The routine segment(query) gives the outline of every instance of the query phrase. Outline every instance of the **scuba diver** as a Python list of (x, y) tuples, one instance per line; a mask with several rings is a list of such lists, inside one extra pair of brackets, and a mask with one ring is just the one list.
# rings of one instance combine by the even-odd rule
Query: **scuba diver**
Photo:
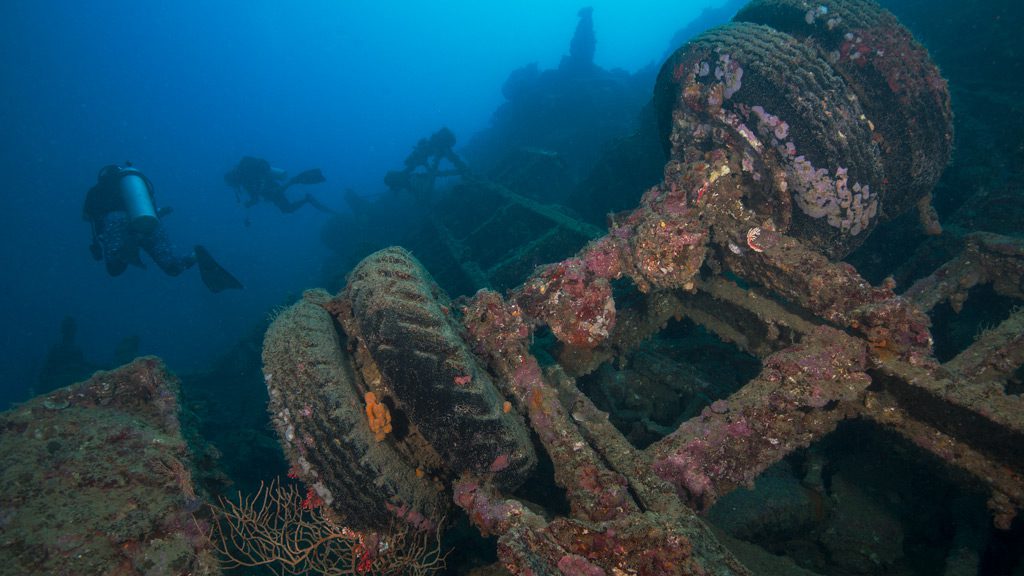
[(289, 187), (295, 184), (311, 185), (321, 183), (326, 180), (319, 168), (304, 171), (287, 181), (287, 174), (284, 170), (272, 167), (266, 159), (245, 156), (235, 167), (224, 175), (225, 182), (236, 190), (236, 198), (241, 201), (238, 193), (244, 190), (250, 197), (245, 203), (246, 208), (253, 206), (263, 199), (270, 201), (283, 213), (292, 213), (307, 203), (316, 208), (327, 213), (336, 214), (336, 212), (318, 201), (308, 193), (300, 200), (293, 202), (289, 201), (285, 193)]
[[(412, 151), (404, 161), (405, 167), (402, 171), (390, 171), (385, 175), (384, 183), (393, 192), (410, 192), (417, 201), (423, 202), (430, 199), (437, 179), (453, 176), (466, 176), (469, 172), (468, 166), (454, 151), (456, 140), (455, 134), (445, 126), (427, 138), (420, 139)], [(447, 170), (442, 170), (441, 163), (445, 159), (452, 167)]]
[(197, 244), (192, 253), (184, 256), (176, 256), (169, 238), (159, 219), (171, 213), (170, 207), (156, 209), (152, 182), (141, 172), (126, 162), (126, 166), (108, 165), (100, 170), (96, 183), (87, 193), (82, 217), (92, 225), (91, 253), (96, 261), (104, 260), (108, 274), (114, 277), (122, 274), (129, 264), (145, 268), (139, 254), (140, 248), (145, 251), (167, 275), (175, 276), (198, 263), (202, 280), (208, 289), (215, 293), (227, 289), (242, 289), (242, 284), (215, 261), (203, 246)]

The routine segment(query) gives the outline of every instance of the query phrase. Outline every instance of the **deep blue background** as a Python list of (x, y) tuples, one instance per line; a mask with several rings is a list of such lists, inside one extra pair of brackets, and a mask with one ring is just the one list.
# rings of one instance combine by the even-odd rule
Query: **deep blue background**
[[(132, 1), (64, 2), (8, 1), (0, 21), (0, 198), (0, 268), (3, 290), (0, 326), (0, 406), (25, 397), (49, 345), (57, 339), (61, 318), (70, 314), (78, 320), (78, 340), (91, 360), (107, 363), (121, 337), (140, 335), (142, 353), (160, 354), (175, 372), (199, 371), (235, 340), (258, 325), (274, 306), (292, 301), (303, 289), (319, 285), (323, 249), (318, 235), (325, 216), (308, 208), (287, 216), (264, 204), (250, 210), (251, 227), (243, 226), (247, 215), (221, 177), (244, 154), (261, 156), (293, 173), (320, 166), (329, 182), (306, 190), (342, 211), (341, 190), (349, 186), (366, 196), (381, 193), (383, 172), (400, 164), (417, 139), (447, 124), (463, 142), (488, 123), (489, 114), (501, 103), (501, 86), (509, 71), (532, 62), (551, 69), (567, 51), (581, 2), (537, 0), (513, 2), (142, 2)], [(83, 197), (102, 165), (130, 160), (154, 181), (159, 203), (176, 209), (164, 222), (181, 253), (201, 242), (246, 285), (246, 290), (212, 295), (203, 288), (194, 269), (172, 279), (151, 264), (113, 279), (88, 255), (89, 227), (80, 217)], [(661, 58), (673, 33), (714, 0), (629, 2), (592, 1), (598, 43), (596, 64), (633, 71)]]

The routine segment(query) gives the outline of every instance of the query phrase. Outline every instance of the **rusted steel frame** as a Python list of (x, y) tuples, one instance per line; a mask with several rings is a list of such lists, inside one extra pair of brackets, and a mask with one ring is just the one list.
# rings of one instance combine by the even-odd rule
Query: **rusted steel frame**
[(598, 452), (609, 467), (625, 477), (634, 496), (642, 510), (693, 516), (693, 511), (681, 504), (672, 486), (653, 474), (650, 461), (641, 451), (636, 449), (609, 420), (607, 413), (598, 409), (589, 398), (578, 389), (573, 378), (568, 377), (558, 366), (546, 371), (549, 380), (558, 391), (562, 403), (571, 415), (575, 424), (588, 443)]
[[(801, 342), (769, 357), (761, 375), (728, 400), (708, 408), (701, 416), (683, 424), (677, 432), (648, 449), (653, 471), (672, 484), (687, 503), (697, 508), (706, 508), (720, 495), (753, 480), (761, 471), (797, 447), (806, 446), (832, 431), (840, 420), (853, 415), (876, 416), (862, 407), (869, 379), (865, 373), (869, 348), (865, 342), (826, 327), (819, 327)], [(506, 350), (492, 357), (492, 366), (505, 364), (505, 378), (516, 386), (520, 403), (526, 405), (534, 427), (544, 437), (555, 462), (577, 467), (580, 460), (567, 455), (565, 439), (580, 437), (568, 432), (571, 426), (552, 426), (552, 418), (566, 421), (567, 414), (540, 375), (539, 368), (521, 345), (510, 355), (506, 344), (478, 341), (480, 350)], [(658, 484), (644, 481), (644, 458), (631, 454), (624, 441), (603, 429), (600, 416), (563, 387), (563, 397), (573, 399), (574, 414), (588, 444), (593, 445), (613, 468), (630, 478), (630, 487), (644, 506), (659, 507)], [(991, 470), (1001, 471), (992, 506), (1004, 518), (1021, 503), (1015, 496), (1021, 482), (1015, 472), (979, 454), (976, 458), (951, 462), (982, 478), (992, 477)], [(720, 301), (748, 311), (747, 316), (767, 321), (782, 310), (766, 301), (759, 306), (739, 306), (741, 292), (716, 282), (707, 290), (719, 293)], [(889, 367), (887, 373), (899, 373), (894, 367), (913, 368), (911, 364), (898, 361), (884, 346), (871, 346), (873, 362)], [(569, 496), (577, 511), (600, 509), (602, 500), (588, 489)], [(888, 388), (921, 389), (921, 375), (884, 382)], [(523, 324), (524, 315), (514, 293), (508, 305), (495, 301), (500, 308)], [(812, 325), (796, 314), (789, 314), (787, 324), (797, 336)], [(908, 416), (902, 423), (903, 429), (932, 429), (929, 425)], [(618, 499), (618, 474), (610, 486), (590, 484)], [(939, 449), (919, 439), (918, 445), (931, 450)], [(600, 465), (589, 453), (584, 464)], [(560, 481), (564, 486), (571, 477), (563, 472)], [(856, 289), (872, 290), (866, 283), (858, 283)], [(520, 534), (519, 542), (531, 541), (530, 536)], [(638, 511), (612, 517), (633, 517)], [(540, 537), (535, 530), (529, 533), (535, 539)], [(897, 311), (907, 304), (900, 302)]]
[(591, 349), (563, 345), (558, 356), (559, 364), (572, 376), (579, 376), (587, 374), (598, 368), (601, 364), (634, 349), (641, 343), (662, 330), (670, 319), (681, 316), (682, 310), (682, 300), (679, 292), (672, 290), (659, 290), (643, 295), (634, 306), (617, 310), (616, 323), (608, 338)]
[[(935, 418), (949, 419), (949, 423), (938, 427), (952, 430), (965, 425), (957, 421), (967, 418), (979, 418), (990, 422), (990, 426), (1003, 430), (998, 437), (1008, 434), (1024, 434), (1024, 400), (1019, 396), (1005, 394), (1002, 387), (1005, 379), (1024, 362), (1024, 310), (1017, 310), (998, 327), (983, 334), (978, 341), (940, 369), (932, 360), (915, 364), (901, 360), (869, 346), (868, 353), (874, 368), (871, 372), (878, 380), (909, 391), (901, 395), (906, 398), (912, 415), (930, 405)], [(694, 321), (699, 321), (702, 315), (712, 317), (714, 321), (703, 324), (724, 339), (733, 334), (771, 334), (777, 325), (777, 317), (789, 318), (783, 324), (797, 336), (806, 334), (814, 325), (786, 311), (772, 300), (754, 296), (742, 297), (746, 291), (722, 279), (702, 284), (699, 293), (685, 298), (687, 317), (692, 303), (702, 308)], [(773, 343), (769, 338), (753, 341), (749, 337), (745, 340), (750, 348), (767, 348)], [(980, 436), (993, 439), (990, 432)], [(702, 294), (709, 294), (714, 298), (703, 298)], [(1008, 445), (1021, 445), (1012, 441)]]
[(1024, 479), (1019, 468), (1015, 469), (997, 461), (955, 436), (929, 425), (908, 412), (900, 400), (887, 393), (870, 392), (860, 410), (861, 414), (882, 426), (899, 434), (920, 448), (935, 455), (951, 466), (964, 470), (980, 483), (992, 490), (992, 495), (987, 504), (993, 513), (996, 526), (1002, 529), (1009, 529), (1011, 523), (1020, 509), (1024, 509)]
[(584, 238), (592, 239), (604, 235), (604, 230), (591, 224), (577, 220), (551, 206), (533, 200), (515, 193), (497, 183), (487, 180), (478, 180), (476, 184), (504, 199), (511, 204), (517, 205), (550, 221), (560, 227), (567, 229)]
[(436, 235), (452, 260), (469, 280), (478, 288), (485, 288), (490, 286), (489, 278), (476, 261), (471, 258), (466, 258), (465, 255), (471, 252), (467, 246), (452, 235), (450, 231), (436, 216), (432, 215), (429, 220), (431, 225), (434, 229)]
[[(993, 491), (990, 507), (996, 515), (996, 522), (1005, 524), (1018, 508), (1024, 507), (1024, 424), (1024, 405), (1020, 397), (1004, 394), (1000, 380), (1021, 363), (1024, 311), (1017, 311), (999, 327), (982, 335), (979, 341), (941, 368), (930, 362), (915, 366), (868, 348), (874, 391), (863, 404), (851, 403), (848, 408), (908, 438), (911, 442), (953, 466), (960, 468)], [(738, 332), (768, 334), (777, 315), (786, 313), (777, 303), (758, 297), (743, 296), (748, 292), (721, 278), (701, 285), (701, 291), (685, 300), (701, 303), (705, 314), (717, 320), (706, 325), (722, 337)], [(786, 324), (802, 335), (807, 333), (807, 324), (792, 315)], [(722, 319), (727, 319), (734, 324), (721, 331)], [(702, 298), (707, 293), (715, 298)]]
[[(890, 383), (919, 390), (913, 394), (927, 394), (934, 402), (949, 403), (947, 409), (935, 409), (934, 413), (953, 422), (941, 427), (954, 429), (956, 418), (980, 418), (1009, 433), (1019, 434), (1024, 428), (1024, 401), (1018, 396), (1006, 395), (1002, 390), (1001, 381), (1021, 365), (1024, 346), (1021, 327), (1024, 322), (1021, 311), (1014, 312), (1009, 320), (985, 335), (945, 367), (953, 376), (938, 370), (930, 356), (917, 353), (899, 358), (894, 355), (892, 345), (902, 329), (898, 321), (917, 318), (900, 313), (901, 308), (919, 300), (915, 295), (921, 295), (926, 285), (930, 292), (937, 284), (963, 286), (961, 281), (947, 273), (969, 262), (978, 273), (963, 275), (973, 284), (980, 280), (1000, 284), (1002, 293), (1010, 295), (1024, 274), (1024, 241), (984, 233), (971, 236), (971, 247), (949, 267), (919, 284), (921, 291), (907, 295), (898, 308), (881, 308), (896, 312), (892, 319), (895, 324), (880, 324), (868, 334), (869, 352), (875, 365), (879, 366), (879, 374), (888, 375)], [(717, 330), (723, 318), (739, 317), (718, 307), (711, 309), (715, 321), (707, 322), (708, 328), (727, 338), (732, 334), (773, 333), (768, 321), (786, 313), (782, 308), (755, 297), (746, 303), (737, 288), (731, 293), (718, 281), (701, 285), (701, 289), (714, 294), (714, 301), (703, 300), (704, 305), (731, 303), (754, 314), (746, 316), (743, 325)], [(780, 271), (792, 278), (792, 268), (784, 267), (784, 259), (778, 259), (775, 267), (765, 267), (751, 256), (745, 260), (769, 277)], [(798, 316), (790, 314), (787, 324), (801, 332), (807, 331), (807, 323), (800, 323)], [(869, 295), (880, 293), (862, 280), (859, 290)], [(807, 284), (809, 289), (820, 287), (813, 276)], [(912, 413), (920, 406), (920, 398), (909, 406)], [(756, 320), (764, 321), (764, 328), (755, 330)], [(924, 328), (920, 323), (912, 326), (914, 333)], [(744, 263), (734, 263), (733, 268), (741, 268)], [(949, 282), (939, 280), (946, 277), (954, 278)], [(699, 295), (687, 298), (701, 299)], [(701, 310), (694, 316), (699, 319)]]
[(877, 385), (896, 397), (899, 403), (911, 416), (967, 443), (1019, 471), (1024, 472), (1024, 400), (1019, 396), (1005, 394), (997, 385), (977, 385), (935, 365), (915, 366), (900, 362), (886, 362), (878, 365), (870, 372)]
[(955, 310), (959, 311), (970, 289), (977, 285), (991, 283), (998, 294), (1016, 298), (1024, 298), (1024, 239), (983, 232), (965, 235), (966, 245), (961, 253), (928, 276), (917, 281), (903, 295), (923, 310), (930, 310), (943, 301), (948, 301)]
[(906, 358), (920, 359), (930, 356), (931, 337), (928, 317), (908, 300), (893, 293), (893, 285), (873, 286), (850, 265), (842, 262), (834, 262), (790, 237), (765, 231), (758, 237), (761, 252), (735, 254), (723, 250), (724, 265), (743, 279), (761, 286), (789, 302), (842, 329), (849, 329), (866, 337), (873, 347)]
[(530, 424), (555, 465), (555, 482), (565, 489), (573, 517), (582, 519), (603, 520), (636, 512), (638, 508), (629, 493), (626, 480), (622, 475), (606, 469), (602, 460), (571, 422), (554, 389), (547, 384), (537, 361), (528, 351), (527, 338), (529, 333), (522, 323), (522, 316), (514, 304), (507, 304), (497, 293), (481, 290), (463, 310), (465, 324), (476, 350), (486, 358), (491, 370), (511, 388), (506, 392), (528, 416)]
[(480, 236), (486, 238), (490, 237), (489, 229), (498, 227), (502, 220), (505, 220), (510, 208), (510, 204), (504, 204), (495, 208), (486, 219), (479, 223), (463, 237), (470, 239)]
[(817, 324), (796, 312), (790, 311), (775, 301), (755, 290), (741, 288), (733, 282), (719, 276), (695, 282), (695, 292), (691, 293), (675, 290), (659, 290), (648, 293), (630, 307), (617, 310), (616, 324), (609, 337), (592, 349), (564, 346), (559, 353), (559, 362), (573, 377), (590, 373), (604, 362), (628, 352), (661, 330), (670, 319), (686, 317), (750, 354), (762, 357), (796, 342), (800, 336), (811, 331)]
[[(915, 397), (909, 408), (912, 413), (936, 403), (945, 404), (944, 408), (933, 407), (934, 416), (951, 420), (940, 428), (954, 429), (965, 424), (957, 424), (957, 418), (980, 418), (1003, 430), (1000, 437), (1006, 434), (1024, 434), (1024, 399), (1016, 395), (1006, 395), (1002, 388), (1004, 380), (1024, 362), (1024, 310), (1015, 310), (1010, 317), (996, 328), (986, 332), (970, 347), (940, 369), (932, 360), (917, 363), (905, 362), (871, 346), (868, 352), (876, 379), (884, 380), (888, 385), (917, 390), (903, 394), (905, 398)], [(771, 300), (756, 296), (721, 278), (702, 284), (698, 294), (684, 298), (687, 316), (692, 306), (701, 305), (700, 314), (713, 317), (714, 321), (704, 324), (708, 329), (725, 338), (732, 334), (772, 334), (778, 324), (778, 318), (785, 318), (784, 325), (798, 336), (808, 333), (814, 325), (787, 311)], [(753, 341), (747, 337), (747, 344), (752, 348), (768, 348), (772, 342), (769, 338)], [(922, 404), (921, 394), (925, 394), (931, 399)], [(713, 298), (703, 298), (702, 294), (710, 294)]]
[(555, 573), (554, 569), (581, 570), (591, 566), (655, 570), (647, 573), (701, 574), (705, 568), (716, 574), (745, 574), (749, 573), (720, 545), (701, 520), (678, 503), (668, 485), (654, 477), (647, 462), (576, 388), (573, 381), (555, 368), (546, 377), (527, 349), (528, 333), (517, 305), (493, 292), (481, 291), (463, 307), (464, 323), (476, 350), (486, 357), (490, 368), (510, 388), (506, 391), (527, 414), (532, 427), (555, 465), (555, 481), (566, 490), (572, 517), (545, 523), (517, 502), (494, 495), (475, 480), (466, 478), (456, 484), (455, 499), (484, 534), (505, 534), (499, 541), (499, 553), (506, 564), (518, 574), (529, 568), (539, 573)]
[[(864, 334), (873, 345), (906, 358), (928, 356), (931, 343), (927, 317), (886, 285), (876, 288), (861, 277), (851, 265), (833, 262), (788, 236), (758, 227), (752, 243), (746, 227), (758, 221), (757, 216), (742, 206), (739, 183), (724, 156), (715, 164), (666, 167), (666, 181), (645, 193), (639, 207), (615, 223), (608, 234), (588, 244), (573, 257), (540, 268), (510, 295), (534, 323), (548, 324), (561, 342), (578, 349), (566, 353), (608, 358), (610, 346), (596, 352), (615, 331), (617, 311), (608, 282), (624, 276), (630, 278), (642, 292), (677, 289), (696, 290), (695, 275), (706, 257), (708, 242), (715, 244), (725, 266), (742, 278), (761, 285), (807, 311), (835, 325)], [(581, 374), (594, 367), (594, 362), (571, 362), (571, 373)], [(646, 328), (661, 324), (669, 318), (663, 314), (651, 316)], [(693, 201), (687, 194), (695, 186), (700, 186), (701, 200)], [(707, 170), (727, 174), (711, 180), (703, 174)], [(735, 242), (742, 242), (750, 247), (741, 249)]]
[[(868, 348), (873, 368), (868, 371), (876, 388), (890, 400), (889, 406), (898, 409), (899, 421), (894, 420), (894, 411), (883, 412), (869, 405), (852, 405), (860, 414), (900, 433), (922, 448), (953, 465), (961, 468), (992, 488), (1003, 505), (997, 512), (1004, 515), (1024, 504), (1017, 495), (1024, 493), (1024, 423), (1024, 403), (1019, 396), (1005, 395), (1000, 381), (1022, 363), (1024, 311), (1017, 311), (999, 327), (986, 333), (973, 345), (941, 369), (930, 361), (916, 366)], [(707, 307), (704, 311), (717, 319), (742, 320), (742, 325), (716, 331), (719, 322), (708, 323), (708, 328), (720, 335), (735, 333), (769, 333), (773, 319), (786, 312), (770, 300), (742, 296), (747, 292), (721, 279), (701, 285), (701, 291), (692, 297)], [(806, 334), (806, 325), (793, 316), (786, 324)], [(715, 298), (700, 300), (701, 294), (712, 294)], [(997, 494), (1009, 494), (1009, 500), (999, 498)], [(735, 309), (751, 312), (745, 317)], [(953, 452), (964, 456), (950, 459)], [(947, 439), (940, 442), (927, 435)], [(754, 326), (760, 319), (762, 327)]]
[(677, 290), (657, 290), (644, 295), (630, 307), (617, 310), (616, 323), (609, 337), (592, 349), (564, 346), (559, 352), (558, 361), (569, 374), (578, 376), (590, 373), (603, 363), (634, 349), (641, 343), (662, 330), (670, 319), (686, 317), (752, 355), (762, 357), (796, 342), (802, 334), (810, 332), (817, 324), (796, 312), (791, 311), (758, 291), (740, 288), (733, 282), (719, 276), (695, 282), (695, 292), (689, 293)]
[(1002, 390), (1006, 382), (1018, 368), (1024, 365), (1024, 308), (1014, 308), (1010, 316), (996, 327), (985, 331), (979, 335), (973, 344), (943, 366), (950, 371), (971, 382), (973, 387), (988, 386), (995, 386), (998, 390)]
[[(528, 316), (532, 324), (547, 324), (562, 343), (582, 349), (592, 350), (608, 339), (617, 321), (610, 281), (624, 277), (630, 278), (642, 294), (679, 288), (693, 290), (693, 279), (705, 258), (708, 232), (697, 211), (687, 197), (687, 189), (665, 182), (646, 191), (636, 209), (616, 221), (608, 233), (589, 243), (572, 257), (541, 267), (509, 294), (509, 298)], [(708, 184), (707, 189), (725, 185), (726, 178), (719, 178), (715, 184)]]
[[(1009, 318), (996, 327), (981, 334), (975, 342), (939, 370), (933, 360), (916, 363), (904, 362), (870, 346), (869, 354), (881, 373), (907, 386), (919, 387), (936, 397), (994, 420), (1001, 427), (1024, 432), (1024, 401), (1018, 396), (1004, 394), (1003, 387), (1006, 379), (1024, 363), (1024, 309), (1014, 309)], [(735, 344), (756, 355), (759, 349), (778, 349), (775, 336), (783, 326), (796, 339), (812, 330), (815, 325), (752, 290), (745, 290), (724, 279), (717, 278), (700, 284), (698, 293), (683, 297), (683, 313), (726, 340), (737, 334), (742, 336)]]
[(488, 277), (493, 277), (499, 273), (505, 267), (513, 265), (532, 254), (539, 248), (550, 242), (552, 238), (556, 235), (559, 228), (557, 226), (550, 228), (542, 234), (525, 244), (515, 248), (513, 252), (505, 258), (488, 267), (486, 271)]
[(833, 328), (820, 326), (800, 342), (766, 358), (762, 372), (728, 399), (716, 401), (696, 417), (684, 423), (675, 432), (645, 449), (656, 475), (673, 484), (681, 498), (694, 509), (706, 510), (721, 496), (740, 486), (749, 485), (764, 470), (798, 448), (807, 446), (834, 430), (840, 421), (856, 414), (855, 404), (859, 404), (872, 380), (864, 373), (868, 363), (867, 346), (861, 341)]
[(743, 576), (751, 574), (714, 537), (702, 522), (686, 523), (671, 515), (639, 512), (621, 518), (596, 523), (561, 517), (547, 522), (515, 500), (504, 499), (472, 479), (463, 478), (455, 483), (454, 501), (466, 511), (471, 521), (486, 535), (498, 535), (498, 557), (508, 570), (516, 574), (551, 574), (596, 575), (602, 574), (679, 575), (700, 575)]
[(681, 314), (746, 352), (761, 358), (796, 343), (805, 335), (812, 332), (818, 324), (787, 308), (757, 289), (745, 289), (722, 277), (714, 277), (698, 283), (696, 292), (681, 296)]

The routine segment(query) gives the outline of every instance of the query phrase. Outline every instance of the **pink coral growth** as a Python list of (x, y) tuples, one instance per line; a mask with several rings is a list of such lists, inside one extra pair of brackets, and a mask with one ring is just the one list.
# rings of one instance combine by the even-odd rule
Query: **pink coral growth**
[(589, 270), (588, 264), (581, 258), (571, 258), (557, 264), (546, 267), (512, 297), (520, 304), (530, 317), (544, 321), (559, 340), (572, 346), (593, 348), (607, 337), (615, 322), (615, 308), (610, 284), (606, 278), (594, 276)]
[(494, 498), (483, 489), (477, 482), (469, 481), (460, 481), (455, 484), (453, 498), (456, 504), (465, 510), (474, 524), (480, 529), (482, 535), (486, 537), (492, 534), (501, 534), (508, 530), (513, 518), (523, 513), (521, 506), (517, 501), (506, 501)]
[(562, 574), (566, 576), (605, 576), (606, 572), (601, 568), (591, 563), (581, 556), (573, 554), (567, 554), (558, 560), (557, 567)]
[(506, 303), (498, 293), (481, 289), (468, 305), (463, 307), (463, 323), (478, 351), (488, 351), (500, 353), (522, 346), (529, 337), (530, 331), (517, 304), (513, 302)]
[(654, 462), (652, 469), (656, 475), (675, 486), (681, 496), (699, 502), (706, 497), (713, 499), (714, 491), (711, 480), (705, 472), (702, 465), (705, 455), (706, 443), (698, 439), (690, 442), (673, 454)]
[(509, 465), (509, 454), (500, 454), (492, 462), (489, 467), (489, 472), (495, 473), (506, 469)]
[(743, 69), (737, 61), (733, 60), (729, 54), (721, 54), (719, 57), (719, 64), (716, 68), (715, 75), (717, 79), (724, 81), (724, 97), (727, 99), (731, 98), (742, 86)]
[(390, 503), (385, 503), (386, 509), (400, 519), (405, 521), (416, 529), (423, 531), (431, 531), (436, 528), (436, 524), (431, 520), (418, 511), (404, 504), (398, 505)]
[(618, 278), (622, 273), (621, 257), (618, 243), (612, 236), (606, 236), (588, 247), (583, 256), (586, 269), (595, 276), (608, 279)]
[(542, 377), (538, 363), (531, 358), (529, 358), (520, 363), (515, 369), (513, 373), (513, 383), (516, 390), (524, 393), (534, 389), (541, 383)]
[(726, 432), (729, 436), (738, 437), (747, 437), (754, 433), (748, 422), (745, 418), (741, 418), (738, 420), (730, 423), (726, 425)]
[(787, 137), (789, 132), (789, 125), (778, 117), (765, 111), (763, 107), (759, 105), (754, 105), (750, 110), (758, 117), (758, 131), (765, 135), (770, 135), (781, 141)]

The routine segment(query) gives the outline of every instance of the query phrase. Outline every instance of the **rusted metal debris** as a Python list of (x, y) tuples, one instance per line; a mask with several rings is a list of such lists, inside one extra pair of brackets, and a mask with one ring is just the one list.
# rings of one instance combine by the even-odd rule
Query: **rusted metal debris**
[[(893, 431), (988, 488), (995, 525), (1006, 528), (1024, 504), (1024, 460), (1020, 449), (1024, 412), (1020, 396), (1007, 394), (1002, 385), (1024, 361), (1021, 311), (981, 335), (972, 346), (944, 365), (921, 353), (900, 355), (866, 334), (840, 330), (803, 309), (784, 306), (765, 288), (744, 288), (719, 276), (695, 283), (692, 293), (650, 292), (640, 312), (617, 324), (607, 340), (592, 349), (564, 346), (560, 363), (576, 373), (586, 373), (604, 360), (629, 350), (674, 317), (687, 317), (764, 361), (764, 371), (731, 397), (716, 402), (662, 440), (643, 450), (634, 449), (579, 390), (561, 368), (543, 374), (514, 333), (522, 333), (522, 313), (514, 298), (508, 303), (492, 292), (481, 292), (467, 305), (465, 321), (479, 348), (492, 354), (489, 366), (514, 386), (508, 392), (518, 399), (556, 466), (556, 481), (568, 491), (574, 520), (548, 524), (466, 480), (456, 488), (456, 499), (485, 532), (501, 534), (505, 561), (519, 570), (540, 566), (553, 567), (581, 555), (604, 568), (642, 573), (650, 568), (630, 563), (638, 549), (651, 550), (651, 558), (666, 553), (662, 543), (639, 549), (619, 542), (621, 554), (608, 553), (620, 528), (609, 520), (627, 518), (659, 534), (658, 514), (670, 514), (678, 527), (700, 523), (688, 510), (704, 510), (729, 491), (752, 482), (766, 467), (830, 434), (842, 419), (864, 418)], [(945, 299), (962, 302), (966, 284), (993, 283), (1003, 293), (1017, 295), (1024, 261), (1020, 240), (986, 234), (969, 236), (965, 252), (894, 299), (898, 310), (930, 293), (930, 307)], [(603, 537), (601, 546), (569, 545), (570, 537), (554, 535), (576, 520)], [(716, 550), (693, 550), (719, 573), (740, 572)], [(873, 302), (880, 289), (862, 281), (852, 301)], [(481, 315), (487, 316), (487, 331), (481, 331)], [(840, 274), (854, 274), (839, 264)], [(691, 573), (680, 564), (676, 573)], [(688, 505), (680, 509), (675, 496)], [(563, 538), (561, 548), (551, 543)]]
[[(1024, 505), (1024, 405), (1004, 387), (1024, 360), (1023, 314), (1018, 310), (944, 365), (933, 356), (928, 311), (945, 301), (958, 310), (973, 286), (990, 283), (998, 294), (1024, 299), (1024, 247), (1020, 240), (988, 234), (968, 235), (961, 254), (900, 294), (891, 280), (873, 286), (850, 265), (834, 261), (859, 245), (874, 226), (916, 205), (927, 230), (938, 231), (927, 199), (951, 148), (951, 116), (946, 85), (924, 51), (892, 16), (868, 0), (842, 0), (809, 9), (797, 0), (754, 0), (735, 24), (707, 33), (673, 55), (661, 70), (655, 98), (670, 156), (661, 183), (645, 192), (637, 209), (614, 217), (609, 230), (566, 259), (541, 267), (504, 295), (486, 289), (456, 304), (466, 342), (500, 392), (525, 417), (554, 466), (554, 481), (566, 491), (570, 516), (549, 518), (501, 492), (491, 480), (521, 453), (497, 454), (489, 468), (437, 462), (436, 481), (484, 534), (498, 536), (500, 559), (519, 574), (748, 574), (697, 515), (730, 491), (752, 483), (762, 471), (795, 451), (818, 442), (846, 419), (860, 418), (897, 433), (988, 489), (995, 525), (1006, 528)], [(574, 380), (657, 334), (671, 318), (687, 318), (762, 360), (762, 371), (734, 394), (715, 402), (646, 449), (634, 448), (578, 388)], [(404, 318), (401, 303), (439, 310), (430, 325), (449, 326), (449, 303), (409, 254), (395, 271), (379, 276), (380, 291), (394, 283), (394, 318)], [(321, 330), (340, 328), (351, 349), (373, 339), (368, 330), (347, 329), (344, 310), (352, 309), (351, 288), (319, 306), (328, 311)], [(558, 364), (544, 369), (529, 350), (536, 327), (545, 325), (559, 341)], [(350, 387), (386, 392), (396, 384), (372, 368), (382, 360), (369, 353)], [(504, 195), (505, 202), (585, 238), (593, 233)], [(506, 260), (462, 270), (475, 283), (489, 285)], [(449, 229), (440, 236), (456, 262), (467, 248)], [(636, 294), (629, 305), (616, 301), (617, 287), (630, 282)], [(478, 381), (475, 367), (455, 375), (455, 384)], [(381, 341), (379, 357), (391, 353), (397, 342)], [(324, 421), (311, 433), (328, 434), (331, 423)], [(406, 471), (395, 465), (396, 487)], [(368, 306), (368, 316), (388, 308)], [(432, 382), (440, 391), (451, 382)]]
[[(927, 312), (942, 300), (960, 306), (972, 286), (990, 282), (998, 293), (1021, 299), (1024, 252), (1020, 240), (987, 234), (970, 235), (962, 254), (899, 296), (892, 281), (874, 287), (849, 265), (828, 260), (813, 240), (827, 241), (841, 251), (843, 239), (819, 229), (806, 236), (787, 219), (757, 209), (746, 158), (768, 135), (743, 129), (743, 120), (722, 112), (720, 86), (694, 88), (708, 71), (684, 56), (669, 59), (682, 94), (673, 117), (673, 153), (662, 184), (648, 191), (637, 210), (618, 218), (607, 235), (591, 242), (573, 257), (541, 268), (505, 298), (482, 290), (463, 307), (466, 329), (530, 421), (555, 465), (555, 481), (567, 491), (573, 518), (546, 521), (467, 478), (456, 484), (455, 499), (485, 533), (500, 535), (501, 558), (516, 573), (556, 573), (570, 564), (580, 574), (743, 573), (744, 569), (708, 542), (711, 537), (689, 510), (704, 511), (728, 491), (751, 483), (767, 466), (831, 433), (842, 419), (863, 418), (896, 432), (988, 488), (995, 525), (1006, 528), (1024, 504), (1023, 400), (1005, 392), (1004, 383), (1024, 361), (1023, 315), (1018, 310), (951, 361), (941, 365), (932, 354)], [(718, 401), (645, 450), (634, 449), (576, 387), (565, 371), (583, 375), (656, 333), (672, 317), (687, 317), (763, 360), (762, 372), (732, 396)], [(560, 366), (543, 373), (527, 349), (526, 325), (547, 324), (561, 343)], [(617, 309), (609, 282), (626, 276), (645, 294), (642, 305)], [(720, 275), (701, 277), (697, 271), (705, 262), (715, 271), (727, 271), (754, 287), (744, 288)], [(734, 129), (709, 137), (717, 128), (700, 124), (704, 112)], [(719, 56), (720, 80), (728, 87), (730, 59)], [(640, 527), (652, 536), (637, 542), (627, 536)], [(689, 542), (690, 554), (675, 554), (681, 538)], [(663, 528), (666, 514), (678, 532)], [(701, 149), (692, 143), (703, 136), (708, 140)]]

